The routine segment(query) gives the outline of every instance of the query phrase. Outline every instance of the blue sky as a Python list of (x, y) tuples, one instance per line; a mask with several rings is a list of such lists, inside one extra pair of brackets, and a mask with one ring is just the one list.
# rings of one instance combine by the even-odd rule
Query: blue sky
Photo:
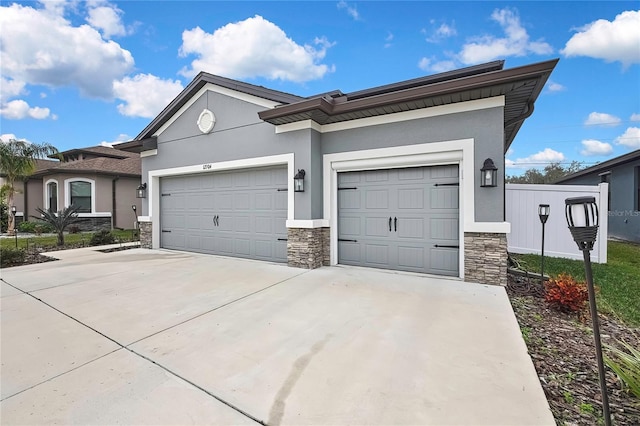
[(316, 2), (98, 1), (0, 2), (1, 85), (0, 90), (0, 134), (3, 141), (11, 138), (50, 143), (63, 150), (133, 139), (179, 92), (200, 70), (304, 96), (336, 89), (348, 92), (504, 58), (507, 68), (558, 58), (560, 62), (537, 102), (535, 114), (524, 123), (507, 156), (507, 174), (518, 174), (529, 167), (542, 167), (550, 161), (596, 163), (640, 148), (640, 13), (637, 2), (390, 2), (320, 1)]

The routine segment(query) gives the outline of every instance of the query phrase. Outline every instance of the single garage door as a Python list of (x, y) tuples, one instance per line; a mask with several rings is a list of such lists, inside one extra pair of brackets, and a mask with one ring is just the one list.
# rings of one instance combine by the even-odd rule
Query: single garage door
[(457, 165), (437, 166), (338, 173), (338, 262), (343, 264), (453, 276), (459, 276), (459, 182)]
[(280, 262), (287, 261), (286, 231), (287, 205), (287, 169), (283, 167), (270, 167), (162, 178), (160, 182), (161, 192), (160, 207), (161, 247), (171, 249)]

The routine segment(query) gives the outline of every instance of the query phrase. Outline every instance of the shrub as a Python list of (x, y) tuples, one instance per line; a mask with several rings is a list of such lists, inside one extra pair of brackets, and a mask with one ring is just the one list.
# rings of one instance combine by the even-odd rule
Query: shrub
[(75, 223), (79, 220), (78, 215), (78, 211), (79, 207), (73, 205), (67, 207), (60, 211), (56, 212), (50, 209), (44, 210), (38, 207), (36, 210), (41, 216), (44, 223), (52, 228), (57, 234), (57, 246), (64, 246), (64, 232), (67, 227)]
[(79, 226), (77, 225), (72, 225), (68, 227), (68, 232), (71, 234), (75, 234), (80, 233), (81, 230)]
[(565, 274), (561, 274), (556, 277), (551, 279), (545, 283), (545, 300), (553, 307), (564, 312), (576, 312), (583, 309), (588, 298), (588, 291), (585, 283), (579, 282), (569, 275)]
[(22, 221), (18, 226), (18, 230), (19, 232), (28, 233), (34, 233), (35, 229), (36, 223), (32, 221)]
[(107, 230), (102, 230), (93, 234), (90, 241), (90, 245), (93, 246), (109, 244), (115, 243), (115, 238), (111, 232)]
[(25, 221), (21, 222), (18, 226), (18, 231), (25, 233), (34, 233), (38, 235), (44, 233), (49, 233), (54, 231), (53, 227), (45, 222), (37, 220), (33, 221)]
[(0, 267), (5, 267), (9, 266), (23, 263), (26, 255), (25, 250), (21, 249), (17, 249), (12, 247), (0, 247)]
[(604, 358), (605, 363), (616, 373), (628, 391), (635, 395), (640, 401), (640, 348), (635, 348), (629, 344), (624, 342), (618, 342), (623, 346), (625, 350), (607, 345), (608, 353)]

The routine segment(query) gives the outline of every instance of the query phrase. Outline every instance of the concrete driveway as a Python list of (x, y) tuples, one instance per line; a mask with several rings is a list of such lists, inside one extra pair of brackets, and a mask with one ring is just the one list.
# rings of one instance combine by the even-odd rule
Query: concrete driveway
[(1, 286), (1, 386), (0, 421), (4, 424), (311, 424), (536, 425), (555, 424), (503, 288), (409, 274), (337, 266), (308, 271), (275, 264), (186, 253), (137, 249), (107, 254), (83, 249), (56, 253), (60, 261), (3, 270)]

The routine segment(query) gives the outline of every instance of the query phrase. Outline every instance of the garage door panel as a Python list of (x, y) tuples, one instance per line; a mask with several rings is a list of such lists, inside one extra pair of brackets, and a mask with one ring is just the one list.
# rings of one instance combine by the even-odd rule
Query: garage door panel
[[(439, 166), (338, 173), (338, 207), (338, 239), (355, 241), (350, 242), (338, 241), (338, 263), (457, 276), (459, 268), (459, 249), (455, 247), (459, 244), (459, 194), (457, 165)], [(447, 249), (433, 250), (436, 244), (453, 246)], [(392, 230), (389, 229), (389, 218), (392, 218)]]
[(286, 261), (286, 222), (288, 207), (288, 196), (286, 191), (277, 191), (287, 186), (287, 169), (283, 167), (264, 168), (217, 172), (187, 176), (161, 178), (161, 192), (168, 195), (161, 198), (161, 228), (172, 232), (161, 235), (161, 246), (169, 248), (282, 262)]
[(459, 200), (457, 187), (440, 186), (432, 188), (430, 192), (431, 198), (431, 204), (430, 202), (431, 209), (458, 209)]
[(425, 248), (422, 246), (398, 246), (398, 266), (408, 269), (424, 269), (425, 265)]
[(402, 188), (397, 190), (398, 196), (398, 209), (402, 210), (406, 210), (417, 209), (421, 210), (425, 208), (425, 203), (424, 188)]
[(427, 237), (425, 234), (425, 223), (426, 219), (422, 217), (416, 218), (399, 217), (397, 223), (397, 228), (395, 225), (393, 231), (397, 233), (397, 237), (405, 239), (407, 238), (412, 239), (423, 239)]

